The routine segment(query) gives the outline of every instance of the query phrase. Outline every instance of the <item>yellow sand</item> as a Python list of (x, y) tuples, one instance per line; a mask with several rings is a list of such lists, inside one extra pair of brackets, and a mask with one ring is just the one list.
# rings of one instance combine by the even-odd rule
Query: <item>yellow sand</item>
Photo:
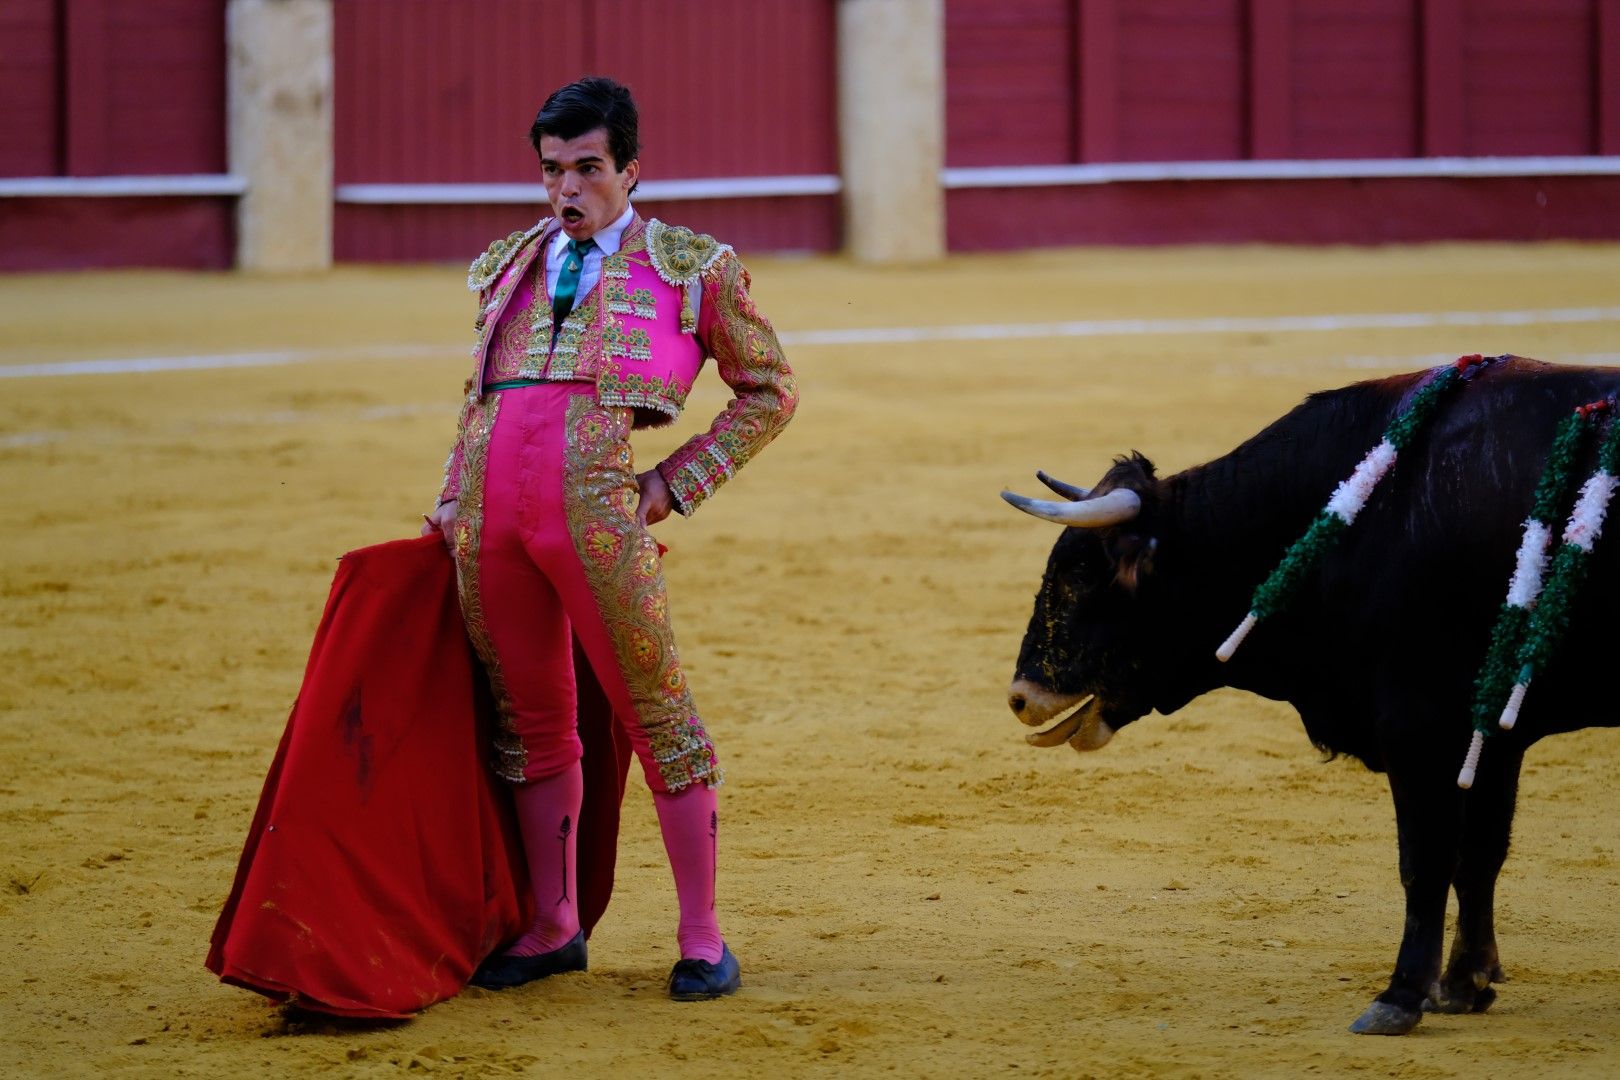
[[(804, 405), (787, 434), (695, 518), (660, 525), (684, 660), (732, 781), (723, 791), (722, 921), (745, 969), (745, 991), (718, 1004), (672, 1005), (661, 994), (673, 953), (673, 894), (646, 791), (631, 781), (617, 897), (591, 945), (592, 970), (501, 995), (472, 990), (401, 1026), (290, 1021), (255, 995), (215, 983), (201, 963), (340, 552), (415, 532), (449, 442), (473, 310), (457, 268), (348, 270), (296, 280), (177, 274), (87, 274), (0, 279), (0, 363), (314, 349), (309, 363), (230, 370), (0, 380), (0, 1044), (0, 1075), (501, 1075), (1207, 1075), (1608, 1076), (1620, 1072), (1620, 737), (1603, 730), (1554, 739), (1532, 751), (1499, 906), (1503, 963), (1513, 978), (1488, 1016), (1431, 1016), (1407, 1039), (1353, 1038), (1344, 1028), (1385, 984), (1404, 919), (1385, 782), (1352, 762), (1321, 763), (1289, 708), (1228, 691), (1128, 728), (1098, 755), (1026, 747), (1003, 697), (1053, 529), (1013, 512), (995, 496), (1003, 484), (1033, 490), (1035, 467), (1089, 484), (1115, 453), (1137, 447), (1170, 471), (1224, 452), (1313, 390), (1478, 350), (1575, 360), (1620, 352), (1617, 321), (1493, 328), (1135, 336), (795, 349)], [(836, 260), (753, 260), (759, 304), (786, 330), (1086, 319), (1564, 308), (1620, 304), (1620, 247), (1439, 247), (1377, 250), (1097, 250), (970, 258), (905, 273), (862, 270)], [(647, 463), (712, 416), (727, 395), (710, 373), (677, 432), (639, 440)]]

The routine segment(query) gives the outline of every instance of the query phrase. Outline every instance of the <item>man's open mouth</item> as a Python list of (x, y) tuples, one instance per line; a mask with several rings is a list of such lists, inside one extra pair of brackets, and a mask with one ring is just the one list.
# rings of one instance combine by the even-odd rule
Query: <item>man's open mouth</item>
[(560, 213), (560, 215), (567, 223), (574, 224), (584, 219), (585, 215), (583, 211), (577, 207), (565, 207)]

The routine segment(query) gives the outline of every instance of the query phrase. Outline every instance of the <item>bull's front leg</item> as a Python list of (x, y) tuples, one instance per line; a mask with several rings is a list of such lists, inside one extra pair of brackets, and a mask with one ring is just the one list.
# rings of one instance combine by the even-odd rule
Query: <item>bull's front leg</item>
[(1433, 1009), (1449, 1013), (1484, 1012), (1497, 997), (1490, 984), (1503, 980), (1494, 932), (1494, 888), (1508, 851), (1523, 751), (1502, 739), (1489, 741), (1475, 784), (1465, 798), (1465, 817), (1459, 866), (1454, 883), (1459, 908), (1457, 927), (1445, 973), (1429, 994)]
[(1390, 984), (1349, 1028), (1354, 1033), (1398, 1035), (1411, 1031), (1421, 1020), (1424, 1000), (1439, 977), (1447, 897), (1458, 866), (1461, 831), (1461, 798), (1453, 777), (1444, 776), (1432, 761), (1414, 761), (1415, 746), (1389, 765), (1389, 780), (1395, 806), (1399, 842), (1400, 875), (1405, 892), (1405, 930)]

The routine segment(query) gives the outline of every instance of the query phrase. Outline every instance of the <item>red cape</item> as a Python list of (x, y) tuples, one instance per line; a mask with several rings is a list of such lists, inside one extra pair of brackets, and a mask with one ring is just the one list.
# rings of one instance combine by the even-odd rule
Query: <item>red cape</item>
[[(214, 932), (206, 965), (225, 981), (314, 1010), (348, 1016), (398, 1019), (457, 993), (483, 958), (527, 928), (532, 916), (525, 863), (506, 789), (485, 767), (494, 715), (485, 678), (467, 639), (456, 594), (453, 565), (438, 536), (382, 544), (341, 558), (296, 702), (268, 775), (230, 893)], [(587, 934), (602, 915), (611, 892), (619, 815), (631, 749), (576, 647), (585, 792), (577, 837), (579, 909)]]

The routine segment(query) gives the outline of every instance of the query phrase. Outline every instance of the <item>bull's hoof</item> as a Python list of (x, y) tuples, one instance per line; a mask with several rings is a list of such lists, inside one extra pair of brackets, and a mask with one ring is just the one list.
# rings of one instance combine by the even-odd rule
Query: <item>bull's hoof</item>
[(1476, 988), (1472, 983), (1459, 989), (1436, 983), (1423, 1003), (1424, 1011), (1452, 1014), (1484, 1013), (1497, 998), (1496, 991), (1488, 986)]
[(1401, 1035), (1409, 1033), (1421, 1020), (1421, 1011), (1407, 1009), (1386, 1002), (1374, 1001), (1349, 1027), (1350, 1032), (1358, 1034)]
[(1453, 1014), (1484, 1013), (1496, 999), (1497, 995), (1490, 983), (1505, 981), (1506, 977), (1499, 965), (1493, 965), (1487, 970), (1459, 970), (1456, 965), (1444, 976), (1430, 987), (1428, 996), (1423, 1003), (1423, 1011)]

